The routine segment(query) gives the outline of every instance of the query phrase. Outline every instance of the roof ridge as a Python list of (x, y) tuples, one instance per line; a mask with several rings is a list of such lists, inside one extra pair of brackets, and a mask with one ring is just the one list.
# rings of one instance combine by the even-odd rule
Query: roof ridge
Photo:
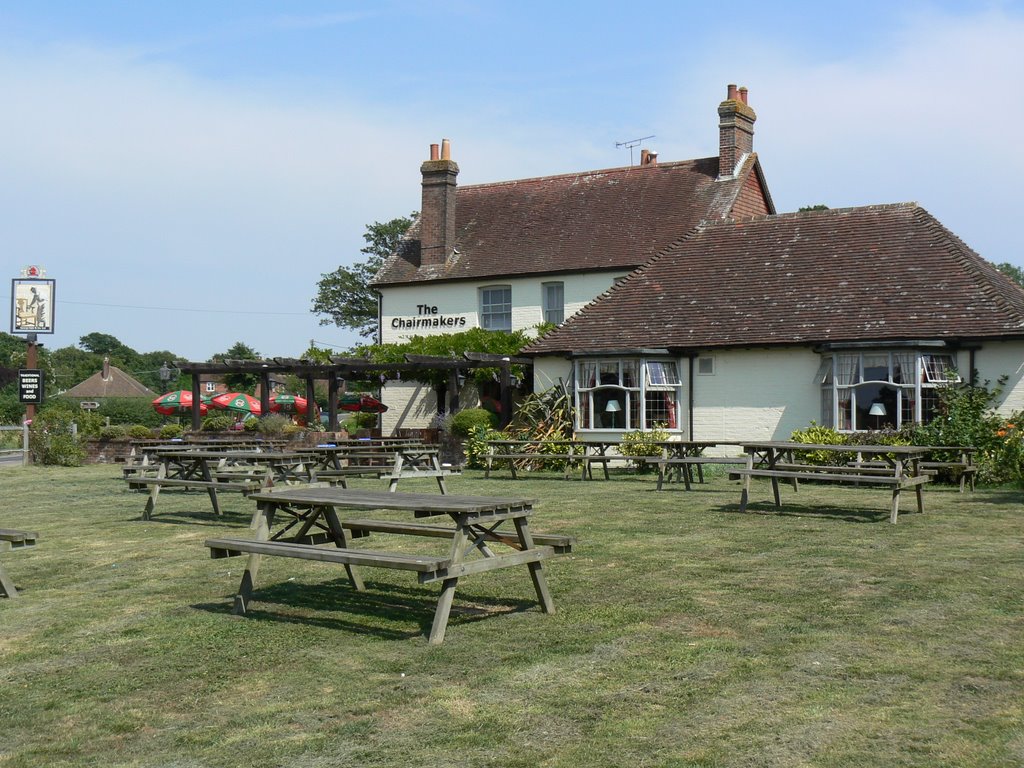
[(912, 211), (921, 207), (915, 200), (902, 202), (875, 204), (837, 208), (829, 208), (822, 210), (793, 211), (781, 213), (759, 215), (734, 219), (730, 219), (720, 222), (709, 222), (709, 226), (726, 225), (734, 224), (739, 221), (749, 223), (770, 220), (778, 220), (847, 214), (870, 211), (884, 211), (905, 209)]
[(459, 185), (457, 189), (462, 190), (517, 185), (525, 183), (547, 181), (585, 176), (602, 175), (636, 172), (669, 168), (700, 163), (719, 159), (715, 156), (704, 158), (697, 158), (685, 160), (665, 162), (644, 166), (637, 165), (619, 166), (602, 169), (597, 169), (523, 178), (473, 184)]

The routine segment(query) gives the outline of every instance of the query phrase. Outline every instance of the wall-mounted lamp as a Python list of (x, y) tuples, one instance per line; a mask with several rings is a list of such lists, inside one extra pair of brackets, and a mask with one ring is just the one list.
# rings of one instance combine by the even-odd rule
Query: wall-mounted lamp
[(456, 384), (459, 389), (463, 388), (466, 383), (467, 379), (466, 375), (460, 371), (456, 371)]

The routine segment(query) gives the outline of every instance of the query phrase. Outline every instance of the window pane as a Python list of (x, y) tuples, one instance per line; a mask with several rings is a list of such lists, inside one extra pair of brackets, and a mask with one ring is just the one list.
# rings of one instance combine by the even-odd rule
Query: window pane
[(842, 386), (847, 386), (859, 382), (859, 365), (860, 359), (859, 355), (854, 354), (852, 355), (836, 355), (835, 375), (837, 385)]
[(865, 354), (863, 357), (863, 381), (889, 381), (889, 357), (885, 352), (880, 354)]
[(821, 389), (821, 424), (825, 427), (834, 428), (835, 419), (833, 395), (832, 387), (828, 386)]
[(556, 324), (561, 324), (564, 319), (564, 284), (560, 282), (542, 284), (542, 300), (543, 318), (545, 322)]
[(481, 300), (480, 315), (480, 324), (483, 329), (494, 330), (511, 331), (512, 327), (511, 304), (511, 287), (507, 286), (483, 288), (480, 293)]
[(584, 392), (579, 394), (579, 411), (578, 416), (580, 429), (590, 429), (592, 425), (591, 416), (591, 392)]
[(626, 387), (635, 388), (639, 387), (639, 361), (635, 360), (624, 360), (622, 363), (622, 385)]
[(604, 385), (611, 384), (620, 385), (619, 372), (619, 367), (617, 362), (601, 362), (599, 365), (600, 377), (599, 382)]
[(579, 387), (584, 388), (589, 388), (594, 387), (597, 383), (597, 364), (593, 361), (579, 362)]
[(815, 382), (822, 384), (831, 384), (832, 382), (833, 358), (829, 357), (823, 359), (815, 376)]
[(678, 373), (674, 362), (652, 362), (647, 362), (648, 384), (651, 386), (658, 386), (679, 385)]
[(955, 371), (955, 361), (952, 355), (943, 354), (941, 355), (923, 355), (922, 359), (925, 381), (932, 383), (940, 383), (959, 382), (960, 378)]
[(655, 392), (647, 392), (645, 396), (646, 406), (646, 429), (653, 429), (657, 426), (667, 427), (669, 429), (678, 429), (676, 396), (674, 391), (657, 391)]
[(916, 354), (912, 352), (895, 352), (893, 355), (893, 381), (897, 383), (906, 384), (913, 384), (915, 381)]

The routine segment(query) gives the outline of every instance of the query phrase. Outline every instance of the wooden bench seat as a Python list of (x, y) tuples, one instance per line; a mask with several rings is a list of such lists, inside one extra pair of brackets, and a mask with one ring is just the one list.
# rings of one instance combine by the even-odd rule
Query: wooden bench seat
[(129, 480), (129, 485), (158, 485), (162, 487), (178, 487), (200, 489), (231, 490), (251, 491), (260, 489), (263, 485), (263, 477), (249, 481), (235, 481), (224, 479), (215, 479), (211, 481), (196, 479), (145, 477), (136, 477)]
[(10, 549), (35, 546), (38, 538), (38, 534), (26, 531), (11, 529), (0, 529), (0, 542), (4, 542), (9, 545)]
[(229, 557), (236, 553), (246, 553), (297, 558), (348, 565), (359, 565), (407, 570), (428, 574), (443, 570), (451, 561), (446, 557), (344, 548), (328, 548), (290, 542), (224, 538), (220, 539), (209, 539), (204, 543), (211, 551), (211, 558)]
[(791, 470), (751, 469), (743, 468), (730, 470), (731, 474), (742, 476), (804, 480), (821, 480), (833, 482), (846, 482), (880, 484), (907, 487), (918, 485), (928, 482), (930, 478), (924, 474), (915, 476), (907, 475), (896, 477), (891, 474), (883, 475), (875, 473), (867, 473), (847, 472), (846, 468), (830, 467), (822, 467), (822, 469), (843, 471), (816, 472)]
[[(17, 549), (23, 549), (37, 546), (38, 534), (26, 531), (13, 529), (0, 529), (0, 550)], [(0, 564), (0, 597), (14, 598), (19, 595), (13, 583)]]
[[(689, 468), (696, 465), (699, 469), (706, 464), (731, 465), (743, 465), (747, 464), (747, 459), (743, 457), (689, 456), (684, 457), (647, 457), (643, 460), (649, 464), (656, 464), (658, 468), (657, 490), (662, 491), (666, 475), (674, 468), (679, 468), (686, 490), (691, 490), (692, 480)], [(703, 482), (703, 477), (701, 473), (699, 481)]]
[[(354, 539), (368, 536), (373, 532), (441, 538), (453, 538), (456, 530), (452, 527), (378, 520), (348, 520), (342, 522), (342, 527), (352, 532)], [(537, 546), (551, 546), (557, 554), (571, 553), (576, 538), (565, 535), (533, 533), (531, 537)], [(510, 538), (506, 533), (502, 538)]]

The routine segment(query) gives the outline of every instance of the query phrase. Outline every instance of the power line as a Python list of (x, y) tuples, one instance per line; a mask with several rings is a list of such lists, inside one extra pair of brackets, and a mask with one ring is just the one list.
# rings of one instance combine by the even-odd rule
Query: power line
[(283, 316), (308, 316), (312, 313), (304, 312), (279, 312), (269, 311), (208, 309), (161, 307), (97, 303), (93, 302), (81, 302), (61, 300), (55, 303), (62, 304), (116, 308), (180, 312), (245, 315), (255, 315), (264, 316), (268, 315)]

